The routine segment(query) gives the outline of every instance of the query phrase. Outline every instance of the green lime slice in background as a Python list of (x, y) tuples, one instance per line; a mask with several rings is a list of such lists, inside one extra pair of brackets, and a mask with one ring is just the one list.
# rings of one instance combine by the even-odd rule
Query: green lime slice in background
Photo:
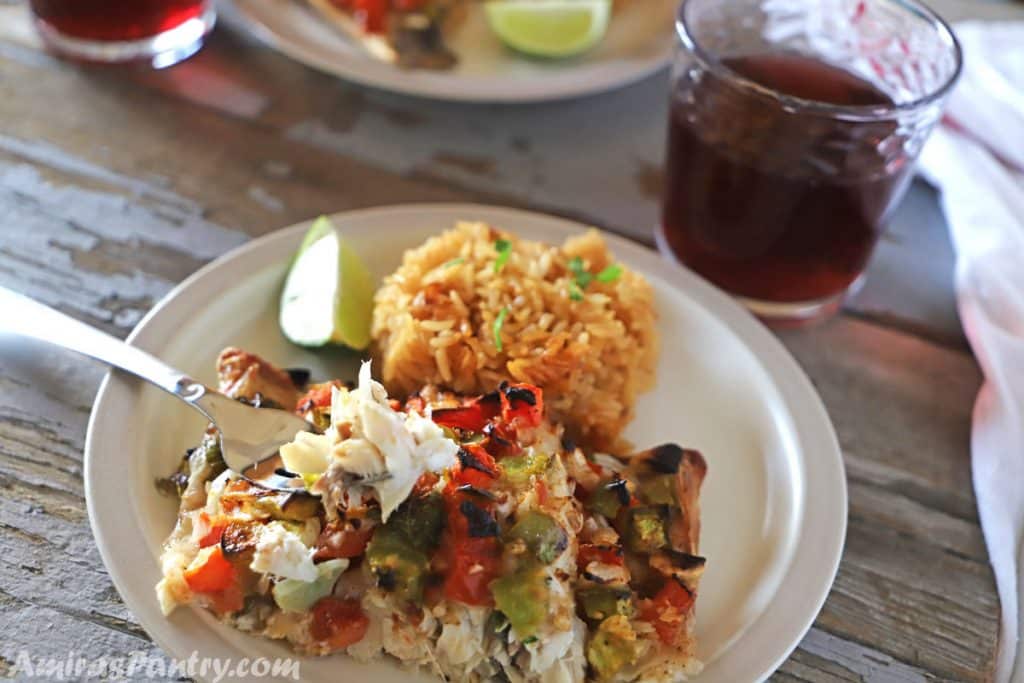
[(281, 297), (279, 321), (282, 332), (291, 342), (308, 347), (318, 347), (330, 344), (341, 344), (356, 350), (363, 350), (369, 345), (374, 289), (374, 281), (364, 263), (326, 217), (320, 217), (313, 224), (307, 233), (290, 267)]
[(507, 46), (531, 55), (552, 58), (572, 56), (593, 47), (605, 34), (611, 12), (611, 0), (489, 0), (484, 5), (491, 28)]

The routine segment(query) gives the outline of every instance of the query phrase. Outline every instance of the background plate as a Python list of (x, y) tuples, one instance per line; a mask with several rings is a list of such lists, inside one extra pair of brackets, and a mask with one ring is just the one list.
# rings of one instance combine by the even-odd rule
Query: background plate
[[(662, 261), (654, 252), (616, 236), (605, 235), (618, 259), (648, 276), (655, 291), (663, 346), (656, 389), (640, 398), (637, 417), (626, 434), (641, 448), (671, 440), (703, 451), (710, 468), (702, 494), (703, 523), (701, 551), (709, 559), (698, 602), (699, 655), (708, 665), (699, 680), (704, 683), (738, 683), (763, 679), (787, 657), (809, 627), (825, 599), (837, 568), (845, 535), (847, 508), (842, 458), (828, 417), (809, 381), (779, 342), (737, 304), (690, 272)], [(98, 547), (117, 588), (144, 628), (171, 656), (286, 657), (290, 653), (283, 645), (237, 633), (197, 609), (181, 608), (168, 619), (162, 617), (152, 588), (161, 576), (157, 560), (161, 544), (174, 524), (176, 502), (155, 492), (154, 480), (174, 470), (184, 450), (196, 442), (204, 425), (194, 413), (155, 388), (113, 372), (103, 382), (94, 405), (85, 446), (85, 474), (88, 511)], [(213, 362), (222, 347), (234, 343), (285, 366), (309, 366), (317, 377), (354, 377), (357, 357), (340, 351), (315, 353), (287, 344), (276, 327), (277, 301), (285, 270), (306, 229), (307, 223), (265, 236), (231, 252), (197, 272), (162, 300), (130, 335), (130, 341), (203, 380), (214, 382)], [(404, 251), (461, 219), (484, 220), (530, 238), (556, 242), (585, 228), (577, 223), (528, 212), (470, 205), (412, 205), (339, 214), (332, 219), (378, 277), (397, 267)], [(302, 660), (302, 680), (396, 683), (416, 678), (391, 664), (360, 665), (342, 656)]]
[(289, 57), (325, 72), (366, 85), (397, 92), (438, 99), (483, 102), (529, 102), (574, 97), (611, 90), (642, 79), (668, 63), (673, 41), (675, 0), (620, 0), (609, 26), (608, 33), (599, 45), (583, 55), (563, 60), (537, 60), (507, 50), (489, 28), (481, 5), (471, 0), (467, 20), (456, 29), (448, 42), (461, 61), (450, 71), (405, 70), (369, 57), (360, 46), (344, 35), (300, 0), (231, 0), (235, 8), (260, 38)]

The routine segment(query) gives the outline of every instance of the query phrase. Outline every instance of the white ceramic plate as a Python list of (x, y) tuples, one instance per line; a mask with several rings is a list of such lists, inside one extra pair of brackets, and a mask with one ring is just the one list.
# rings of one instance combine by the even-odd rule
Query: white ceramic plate
[(341, 33), (301, 0), (231, 0), (238, 11), (261, 39), (297, 61), (352, 81), (392, 91), (438, 99), (483, 102), (529, 102), (574, 97), (613, 89), (639, 80), (667, 64), (672, 48), (675, 0), (621, 0), (602, 42), (586, 54), (565, 60), (537, 60), (519, 55), (505, 48), (488, 27), (481, 4), (471, 1), (467, 18), (447, 40), (460, 62), (450, 71), (405, 70), (369, 57), (362, 47)]
[[(780, 343), (732, 300), (686, 270), (666, 263), (654, 252), (619, 237), (606, 236), (618, 259), (648, 276), (655, 290), (663, 346), (656, 389), (640, 398), (636, 419), (626, 434), (640, 447), (672, 440), (703, 451), (710, 468), (702, 494), (703, 522), (701, 552), (709, 558), (698, 601), (699, 656), (708, 664), (699, 679), (702, 683), (738, 683), (763, 679), (785, 659), (811, 625), (831, 586), (844, 542), (847, 511), (844, 469), (833, 428), (811, 384)], [(196, 442), (205, 424), (192, 411), (154, 388), (114, 372), (102, 384), (91, 416), (85, 450), (85, 478), (89, 515), (100, 552), (123, 599), (155, 641), (174, 657), (203, 656), (289, 656), (283, 645), (237, 633), (198, 609), (182, 608), (165, 620), (152, 591), (160, 576), (157, 560), (162, 542), (173, 526), (177, 502), (156, 493), (153, 480), (174, 471), (184, 450)], [(286, 343), (275, 324), (279, 290), (290, 258), (308, 225), (298, 225), (256, 240), (207, 265), (164, 298), (133, 331), (130, 341), (203, 380), (214, 382), (213, 363), (222, 346), (237, 344), (286, 366), (309, 366), (317, 377), (354, 377), (355, 357), (342, 352), (311, 352)], [(411, 205), (339, 214), (332, 219), (378, 277), (398, 266), (402, 251), (453, 225), (457, 219), (485, 220), (529, 238), (557, 242), (585, 227), (566, 220), (520, 211), (470, 205)], [(302, 660), (302, 680), (396, 683), (416, 678), (389, 664), (361, 666), (342, 656)]]

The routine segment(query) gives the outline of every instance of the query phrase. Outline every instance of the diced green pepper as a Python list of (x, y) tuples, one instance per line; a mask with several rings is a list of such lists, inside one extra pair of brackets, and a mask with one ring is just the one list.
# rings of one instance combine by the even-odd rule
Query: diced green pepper
[(338, 578), (348, 566), (349, 561), (345, 559), (332, 559), (317, 565), (317, 578), (311, 582), (302, 581), (297, 579), (284, 579), (277, 582), (272, 589), (273, 598), (278, 606), (284, 611), (304, 612), (308, 610), (320, 599), (330, 594)]
[(551, 458), (546, 453), (530, 452), (522, 455), (504, 458), (501, 462), (503, 474), (513, 485), (522, 486), (529, 482), (530, 476), (542, 474), (547, 468)]
[(225, 471), (227, 467), (224, 461), (220, 446), (220, 441), (216, 436), (208, 434), (204, 437), (197, 450), (201, 452), (206, 464), (211, 469), (207, 480), (212, 480)]
[(625, 540), (629, 549), (635, 552), (652, 553), (665, 546), (668, 542), (665, 530), (665, 522), (667, 518), (667, 506), (649, 506), (629, 509), (628, 527)]
[(526, 565), (515, 572), (498, 579), (490, 585), (497, 609), (505, 614), (517, 637), (521, 640), (534, 636), (545, 620), (550, 592), (543, 569), (535, 565)]
[(600, 679), (609, 679), (624, 667), (635, 662), (638, 655), (636, 635), (625, 616), (616, 615), (602, 621), (597, 631), (588, 644), (587, 649), (587, 659)]
[(630, 590), (626, 587), (593, 586), (578, 591), (576, 597), (588, 619), (598, 622), (615, 615), (631, 617), (635, 611)]
[(674, 475), (658, 475), (644, 481), (639, 490), (644, 500), (651, 504), (660, 504), (673, 505), (677, 504), (676, 495), (676, 481)]
[(614, 520), (622, 506), (629, 503), (630, 495), (624, 479), (614, 479), (601, 482), (588, 501), (589, 509), (604, 516), (610, 520)]
[(389, 518), (387, 523), (377, 528), (366, 550), (366, 559), (378, 586), (397, 595), (401, 599), (418, 604), (422, 601), (424, 579), (429, 569), (429, 556), (439, 543), (444, 521), (443, 502), (439, 494), (431, 494), (423, 498), (412, 498), (403, 503)]
[(445, 515), (442, 497), (437, 493), (433, 493), (421, 498), (415, 497), (407, 500), (389, 517), (388, 521), (380, 531), (396, 534), (417, 550), (428, 553), (437, 547), (443, 527)]
[(521, 516), (508, 533), (509, 538), (523, 540), (539, 561), (545, 564), (550, 564), (568, 547), (568, 538), (565, 532), (552, 517), (537, 511), (530, 511)]
[(417, 604), (422, 602), (424, 580), (429, 568), (429, 560), (428, 556), (412, 547), (397, 534), (389, 533), (383, 527), (376, 532), (368, 545), (365, 556), (368, 567), (378, 586), (384, 590), (392, 593), (401, 600)]

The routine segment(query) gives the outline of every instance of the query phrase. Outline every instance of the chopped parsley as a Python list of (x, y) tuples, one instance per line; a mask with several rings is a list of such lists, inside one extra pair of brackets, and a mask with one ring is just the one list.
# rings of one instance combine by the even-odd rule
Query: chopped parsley
[(617, 264), (611, 264), (596, 275), (596, 280), (603, 283), (608, 283), (613, 282), (621, 276), (623, 270), (621, 265)]
[(512, 245), (509, 240), (501, 239), (497, 239), (494, 244), (498, 255), (494, 265), (494, 272), (497, 273), (503, 268), (509, 259), (512, 249)]
[(569, 286), (569, 298), (574, 301), (580, 301), (584, 298), (583, 291), (595, 280), (602, 283), (610, 283), (621, 277), (623, 270), (622, 266), (618, 264), (611, 264), (595, 275), (586, 270), (583, 260), (580, 256), (574, 256), (567, 264), (568, 268), (572, 275), (572, 280)]
[(536, 636), (534, 634), (523, 639), (522, 642), (525, 645), (531, 644), (538, 641), (540, 639)]
[(501, 330), (504, 324), (505, 320), (509, 313), (508, 307), (503, 307), (499, 312), (493, 324), (493, 330), (495, 345), (496, 348), (499, 352), (503, 350), (503, 345), (501, 337)]
[(581, 290), (586, 288), (593, 279), (593, 275), (586, 270), (582, 258), (578, 256), (574, 256), (568, 263), (568, 267), (573, 276), (575, 283)]

